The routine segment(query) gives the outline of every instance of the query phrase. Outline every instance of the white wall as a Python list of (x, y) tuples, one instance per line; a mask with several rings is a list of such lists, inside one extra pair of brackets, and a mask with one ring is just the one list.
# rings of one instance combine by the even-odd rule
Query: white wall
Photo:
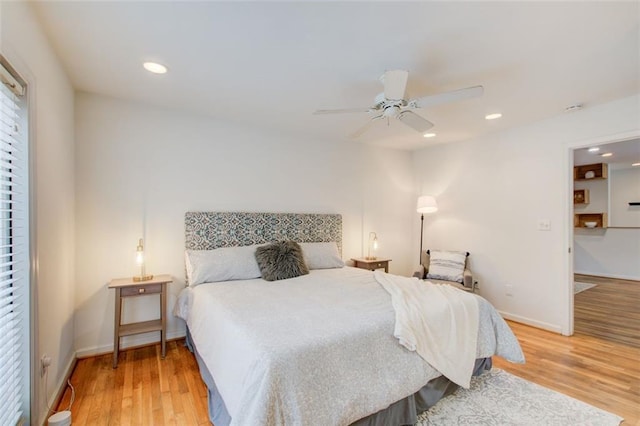
[(640, 206), (630, 206), (629, 202), (640, 202), (640, 167), (634, 167), (609, 170), (609, 179), (610, 187), (609, 191), (610, 197), (609, 202), (610, 206), (609, 213), (609, 226), (620, 227), (640, 227)]
[[(569, 329), (569, 300), (570, 294), (568, 249), (572, 244), (568, 237), (572, 226), (572, 192), (569, 148), (587, 140), (625, 132), (639, 131), (639, 97), (634, 96), (558, 117), (531, 125), (459, 143), (435, 146), (414, 153), (413, 160), (417, 187), (423, 194), (432, 194), (437, 197), (440, 209), (436, 214), (425, 217), (425, 246), (467, 250), (471, 252), (471, 266), (480, 283), (480, 292), (508, 317), (549, 329), (567, 333)], [(537, 231), (537, 224), (540, 219), (551, 221), (551, 231)], [(512, 286), (512, 296), (506, 296), (506, 286)]]
[(36, 371), (36, 399), (38, 406), (32, 424), (42, 424), (46, 415), (46, 401), (50, 401), (59, 387), (74, 357), (74, 336), (73, 323), (75, 282), (74, 273), (74, 93), (71, 85), (40, 27), (28, 2), (2, 2), (1, 28), (2, 38), (2, 52), (12, 64), (28, 81), (30, 93), (31, 148), (35, 150), (35, 170), (31, 170), (35, 183), (36, 242), (38, 267), (37, 288), (37, 356), (47, 353), (52, 359), (52, 364), (49, 368), (48, 389), (44, 390), (44, 378)]
[(576, 228), (574, 238), (575, 273), (633, 280), (640, 280), (640, 229), (620, 228), (596, 229), (582, 229)]
[[(408, 275), (413, 265), (409, 256), (413, 199), (410, 153), (371, 147), (355, 143), (336, 143), (296, 139), (218, 122), (214, 119), (81, 93), (76, 95), (76, 149), (77, 286), (75, 336), (79, 355), (112, 350), (114, 293), (106, 288), (110, 279), (135, 275), (134, 253), (137, 239), (144, 235), (146, 243), (147, 273), (171, 273), (176, 279), (170, 286), (169, 306), (173, 307), (177, 294), (184, 284), (184, 214), (188, 211), (208, 210), (229, 211), (323, 212), (342, 214), (344, 231), (343, 254), (345, 259), (361, 255), (369, 231), (376, 231), (381, 242), (380, 256), (392, 256), (391, 271)], [(158, 302), (150, 298), (131, 301), (125, 309), (125, 321), (153, 318)], [(168, 337), (183, 335), (184, 329), (182, 322), (170, 316)], [(157, 333), (123, 339), (124, 345), (157, 339)]]
[(575, 212), (593, 212), (604, 211), (608, 212), (609, 229), (586, 229), (576, 228), (574, 236), (574, 267), (576, 273), (632, 280), (640, 280), (640, 228), (629, 228), (629, 226), (640, 226), (640, 208), (627, 206), (629, 201), (640, 200), (640, 168), (613, 169), (610, 165), (607, 180), (589, 181), (576, 182), (576, 188), (587, 187), (591, 184), (591, 202), (585, 206), (576, 206)]

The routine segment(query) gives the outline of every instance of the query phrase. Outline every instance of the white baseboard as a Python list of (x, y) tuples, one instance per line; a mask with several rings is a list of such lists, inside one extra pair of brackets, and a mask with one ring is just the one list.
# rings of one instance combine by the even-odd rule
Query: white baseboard
[(560, 326), (539, 321), (502, 311), (498, 311), (503, 318), (535, 327), (560, 334), (563, 334)]
[(631, 276), (612, 274), (607, 274), (599, 272), (580, 271), (574, 270), (574, 274), (588, 275), (608, 278), (628, 280), (636, 281), (640, 281), (640, 277), (636, 276)]
[[(147, 345), (155, 343), (158, 343), (159, 339), (157, 332), (153, 332), (151, 333), (142, 334), (135, 336), (127, 336), (121, 340), (120, 350), (134, 347)], [(113, 343), (109, 343), (111, 344), (83, 348), (76, 351), (76, 358), (82, 358), (105, 354), (114, 351)], [(185, 337), (187, 333), (183, 330), (167, 332), (167, 339), (176, 339)]]

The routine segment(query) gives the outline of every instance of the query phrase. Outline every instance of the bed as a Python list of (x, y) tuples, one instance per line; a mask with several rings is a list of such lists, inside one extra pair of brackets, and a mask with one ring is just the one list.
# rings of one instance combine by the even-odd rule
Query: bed
[[(185, 217), (186, 253), (226, 253), (219, 264), (211, 269), (216, 281), (207, 283), (207, 276), (194, 275), (187, 258), (187, 274), (194, 282), (182, 291), (173, 312), (187, 322), (187, 342), (195, 355), (204, 381), (208, 388), (210, 419), (216, 426), (235, 425), (395, 425), (414, 424), (418, 414), (458, 387), (415, 352), (399, 344), (394, 332), (396, 316), (390, 295), (376, 279), (373, 272), (341, 265), (342, 221), (340, 215), (328, 214), (230, 213), (226, 212), (188, 212)], [(320, 256), (307, 263), (323, 266), (298, 277), (270, 282), (255, 276), (255, 270), (238, 273), (239, 258), (247, 255), (249, 247), (280, 240), (291, 240), (324, 249), (332, 244), (337, 252), (327, 263)], [(525, 362), (522, 352), (510, 329), (491, 305), (479, 296), (468, 295), (477, 299), (478, 313), (477, 340), (472, 368), (474, 375), (491, 368), (491, 356), (499, 355), (513, 362)]]

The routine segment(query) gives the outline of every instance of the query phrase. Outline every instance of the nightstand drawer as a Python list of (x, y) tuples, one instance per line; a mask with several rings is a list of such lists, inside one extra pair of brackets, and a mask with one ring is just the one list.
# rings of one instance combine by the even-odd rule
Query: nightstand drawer
[(353, 258), (350, 260), (354, 261), (354, 267), (372, 271), (383, 268), (385, 269), (385, 273), (389, 271), (389, 263), (392, 259), (365, 259)]
[(157, 294), (161, 293), (162, 289), (162, 284), (152, 284), (150, 285), (144, 285), (127, 287), (121, 288), (121, 297), (125, 297), (137, 295)]

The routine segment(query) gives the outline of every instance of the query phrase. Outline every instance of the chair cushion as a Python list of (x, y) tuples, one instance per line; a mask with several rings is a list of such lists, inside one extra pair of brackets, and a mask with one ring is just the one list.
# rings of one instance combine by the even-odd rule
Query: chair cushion
[(431, 250), (429, 262), (428, 271), (426, 278), (431, 279), (450, 281), (461, 283), (463, 282), (463, 275), (466, 262), (467, 252), (453, 251)]

